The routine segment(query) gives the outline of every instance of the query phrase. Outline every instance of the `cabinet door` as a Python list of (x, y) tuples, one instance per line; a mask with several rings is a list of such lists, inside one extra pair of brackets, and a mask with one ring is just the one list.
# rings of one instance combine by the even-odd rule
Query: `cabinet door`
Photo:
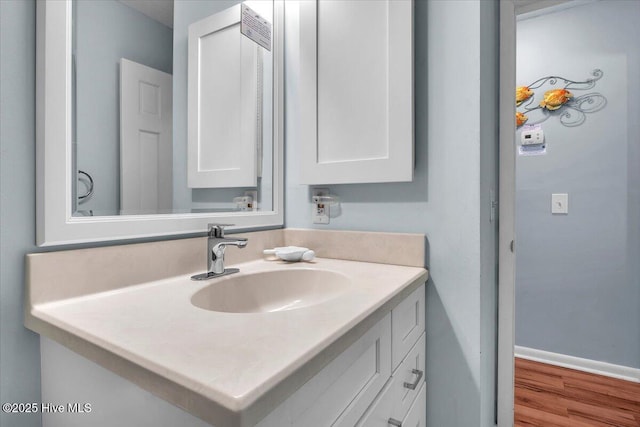
[(301, 182), (307, 184), (326, 184), (412, 181), (413, 176), (414, 156), (413, 101), (413, 0), (312, 0), (300, 2), (300, 101), (302, 159)]
[(299, 389), (288, 401), (292, 416), (293, 426), (300, 427), (325, 427), (335, 425), (352, 426), (363, 414), (390, 377), (391, 373), (391, 316), (388, 314), (347, 349), (332, 361), (320, 372)]
[(393, 371), (397, 368), (408, 352), (425, 330), (425, 285), (422, 285), (392, 310), (392, 353)]
[(240, 33), (240, 4), (189, 25), (188, 43), (189, 59), (188, 100), (188, 188), (201, 188), (253, 187), (257, 186), (257, 156), (259, 135), (256, 123), (261, 104), (258, 100), (262, 89), (259, 84), (259, 74), (261, 59), (261, 48)]

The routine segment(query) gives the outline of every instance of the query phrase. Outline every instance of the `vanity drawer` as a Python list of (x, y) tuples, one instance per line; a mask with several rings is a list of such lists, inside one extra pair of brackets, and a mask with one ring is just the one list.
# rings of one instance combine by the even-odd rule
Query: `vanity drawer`
[(301, 388), (288, 400), (292, 418), (292, 425), (309, 427), (314, 426), (348, 425), (352, 426), (361, 416), (391, 376), (391, 313), (386, 316)]
[(392, 365), (394, 371), (425, 330), (425, 286), (422, 285), (406, 298), (392, 310)]
[(396, 419), (400, 420), (405, 417), (425, 381), (426, 340), (424, 332), (419, 340), (409, 352), (407, 356), (401, 363), (397, 370), (393, 374), (390, 388), (391, 398), (393, 402), (391, 416)]
[(408, 414), (404, 419), (401, 424), (402, 427), (426, 427), (426, 384), (423, 384), (419, 393), (413, 404), (409, 410)]
[[(424, 372), (424, 345), (425, 339), (423, 335), (393, 376), (380, 395), (358, 422), (355, 427), (387, 427), (400, 425), (404, 427), (424, 427), (426, 422), (427, 401), (426, 396), (426, 386), (424, 382), (424, 377), (417, 381), (412, 369), (419, 364), (419, 369)], [(404, 385), (405, 381), (410, 381), (412, 385), (416, 384), (415, 389), (407, 389)]]

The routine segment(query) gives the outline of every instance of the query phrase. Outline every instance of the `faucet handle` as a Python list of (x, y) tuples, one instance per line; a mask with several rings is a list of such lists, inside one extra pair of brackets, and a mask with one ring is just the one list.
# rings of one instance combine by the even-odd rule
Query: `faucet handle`
[(224, 236), (224, 227), (236, 225), (234, 224), (225, 224), (213, 223), (209, 223), (208, 226), (208, 237), (223, 238)]

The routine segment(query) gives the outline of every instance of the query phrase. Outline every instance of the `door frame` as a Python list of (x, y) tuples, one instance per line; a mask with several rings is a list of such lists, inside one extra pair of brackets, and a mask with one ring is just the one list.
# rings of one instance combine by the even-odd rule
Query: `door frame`
[(497, 390), (497, 423), (499, 427), (513, 426), (514, 420), (514, 355), (515, 333), (515, 254), (512, 250), (515, 239), (515, 146), (514, 142), (515, 128), (515, 104), (514, 100), (516, 72), (516, 13), (514, 0), (501, 0), (500, 5), (500, 41), (499, 45), (500, 59), (499, 71), (500, 75), (499, 92), (499, 231), (498, 296), (498, 367)]
[(514, 249), (515, 235), (515, 129), (516, 49), (516, 23), (518, 15), (535, 12), (549, 8), (564, 8), (579, 4), (583, 0), (500, 0), (499, 71), (500, 75), (499, 92), (499, 229), (498, 306), (498, 364), (497, 387), (497, 423), (499, 427), (514, 426), (514, 356), (515, 334), (515, 267), (516, 255)]

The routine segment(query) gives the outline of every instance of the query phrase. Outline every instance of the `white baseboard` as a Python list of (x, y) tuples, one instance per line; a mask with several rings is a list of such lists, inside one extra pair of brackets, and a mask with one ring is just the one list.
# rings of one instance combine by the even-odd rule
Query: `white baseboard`
[(515, 345), (514, 350), (515, 357), (549, 364), (615, 378), (633, 382), (640, 383), (640, 369), (587, 359), (556, 353), (525, 347)]

